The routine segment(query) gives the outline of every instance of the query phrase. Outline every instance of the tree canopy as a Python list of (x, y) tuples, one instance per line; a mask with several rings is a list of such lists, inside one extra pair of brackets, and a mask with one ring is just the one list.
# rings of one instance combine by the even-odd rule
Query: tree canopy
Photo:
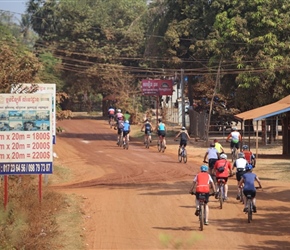
[[(32, 51), (26, 50), (24, 54), (26, 58), (32, 57), (30, 71), (31, 77), (37, 76), (45, 81), (58, 81), (58, 88), (67, 93), (74, 99), (85, 103), (89, 106), (94, 97), (100, 93), (104, 96), (113, 94), (122, 97), (128, 107), (132, 104), (132, 97), (139, 95), (139, 81), (143, 78), (172, 78), (178, 76), (177, 72), (182, 68), (188, 78), (188, 87), (186, 92), (191, 101), (212, 98), (214, 94), (231, 107), (243, 111), (275, 101), (289, 94), (289, 19), (290, 3), (286, 0), (184, 0), (177, 1), (167, 0), (118, 0), (76, 0), (72, 1), (60, 0), (30, 0), (27, 5), (27, 13), (21, 20), (22, 37), (26, 37), (29, 26), (39, 35)], [(20, 80), (19, 78), (9, 79), (5, 69), (5, 79), (3, 72), (0, 81), (6, 84)], [(7, 43), (1, 50), (7, 57), (14, 50)], [(220, 79), (217, 89), (213, 92), (216, 76)], [(15, 29), (10, 29), (10, 36), (15, 37)], [(14, 62), (20, 65), (22, 60)]]

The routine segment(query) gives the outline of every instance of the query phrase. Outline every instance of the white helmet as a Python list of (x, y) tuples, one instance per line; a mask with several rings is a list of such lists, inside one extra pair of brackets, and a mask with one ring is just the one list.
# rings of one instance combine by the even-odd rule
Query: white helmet
[(227, 159), (227, 155), (223, 153), (220, 155), (221, 160), (222, 159)]
[(129, 121), (127, 120), (125, 120), (125, 123), (129, 123)]
[(116, 112), (121, 113), (121, 110), (119, 109), (116, 110), (118, 111)]

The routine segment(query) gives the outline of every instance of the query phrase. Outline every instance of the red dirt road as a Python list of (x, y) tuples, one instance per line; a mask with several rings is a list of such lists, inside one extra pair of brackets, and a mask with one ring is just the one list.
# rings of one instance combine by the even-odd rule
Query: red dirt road
[[(158, 153), (154, 142), (152, 147), (148, 150), (138, 141), (131, 140), (129, 150), (125, 150), (116, 146), (116, 131), (110, 128), (105, 120), (82, 120), (65, 120), (57, 123), (66, 130), (57, 137), (57, 143), (54, 150), (57, 154), (59, 163), (70, 168), (73, 174), (73, 182), (61, 184), (61, 190), (66, 192), (73, 193), (86, 197), (84, 207), (86, 217), (85, 224), (79, 226), (85, 228), (85, 239), (88, 250), (101, 249), (245, 249), (251, 250), (262, 249), (290, 249), (290, 229), (289, 225), (290, 211), (290, 196), (288, 183), (272, 182), (262, 179), (264, 189), (258, 192), (257, 210), (252, 223), (248, 223), (241, 204), (235, 200), (236, 190), (234, 177), (229, 180), (229, 200), (224, 205), (223, 210), (219, 209), (218, 202), (210, 197), (210, 225), (205, 227), (203, 232), (199, 231), (198, 219), (194, 214), (194, 197), (188, 194), (189, 187), (194, 176), (198, 171), (201, 159), (189, 158), (188, 164), (178, 163), (176, 157), (177, 144), (169, 146), (165, 153)], [(194, 156), (194, 144), (189, 144), (188, 153)]]

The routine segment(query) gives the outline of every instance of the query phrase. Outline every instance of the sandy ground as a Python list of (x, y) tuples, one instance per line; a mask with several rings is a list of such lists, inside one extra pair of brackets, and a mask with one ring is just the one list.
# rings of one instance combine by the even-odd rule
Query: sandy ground
[[(234, 178), (229, 179), (229, 199), (221, 210), (215, 198), (210, 198), (210, 225), (205, 227), (204, 231), (200, 232), (198, 220), (194, 213), (194, 197), (187, 193), (194, 175), (199, 171), (206, 148), (201, 147), (194, 141), (188, 145), (188, 152), (189, 158), (186, 164), (177, 162), (177, 153), (178, 143), (170, 140), (165, 153), (158, 153), (155, 140), (149, 150), (144, 148), (141, 142), (131, 139), (129, 151), (116, 146), (116, 131), (110, 128), (105, 120), (81, 120), (63, 120), (57, 124), (66, 130), (57, 136), (57, 143), (54, 150), (58, 157), (55, 163), (69, 168), (73, 177), (68, 183), (54, 184), (55, 189), (62, 192), (71, 193), (84, 197), (83, 209), (85, 214), (84, 224), (80, 226), (85, 228), (85, 240), (88, 250), (101, 249), (246, 249), (290, 249), (290, 229), (289, 225), (290, 205), (289, 183), (275, 180), (274, 175), (269, 176), (261, 169), (257, 171), (261, 177), (263, 188), (257, 195), (257, 211), (251, 224), (247, 222), (246, 216), (242, 211), (243, 207), (236, 199), (236, 182)], [(280, 166), (280, 175), (285, 175), (284, 168)], [(289, 164), (289, 159), (280, 161), (284, 164)], [(279, 160), (263, 160), (267, 162)], [(258, 166), (263, 165), (258, 160)]]

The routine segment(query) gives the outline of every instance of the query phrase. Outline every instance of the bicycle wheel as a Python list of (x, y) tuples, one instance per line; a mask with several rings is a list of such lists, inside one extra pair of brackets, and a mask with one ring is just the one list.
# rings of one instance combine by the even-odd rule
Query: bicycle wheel
[(253, 207), (252, 200), (250, 199), (249, 198), (247, 202), (248, 208), (248, 223), (250, 223), (252, 219), (252, 215)]
[(183, 162), (186, 163), (187, 161), (187, 153), (186, 149), (184, 149), (183, 154)]
[(166, 152), (165, 151), (165, 148), (164, 141), (163, 139), (161, 146), (162, 153)]
[(160, 140), (161, 139), (159, 139), (157, 144), (159, 153), (161, 150), (161, 145), (162, 147)]
[(241, 187), (240, 192), (240, 203), (241, 201), (243, 205), (244, 203), (244, 199), (243, 190)]
[(129, 142), (126, 138), (126, 143), (125, 141), (126, 144), (125, 145), (127, 151), (129, 148)]
[(148, 138), (146, 138), (145, 143), (145, 148), (148, 148)]
[(231, 156), (232, 160), (233, 163), (235, 159), (234, 160), (235, 156), (235, 153), (236, 149), (235, 146), (232, 150)]
[(178, 152), (178, 161), (181, 162), (182, 160), (181, 149), (179, 147)]
[(122, 147), (123, 145), (123, 135), (121, 133), (119, 143), (119, 147)]
[(203, 231), (204, 219), (204, 214), (205, 210), (204, 212), (204, 207), (201, 203), (200, 205), (199, 218), (200, 226), (200, 230)]
[(220, 209), (222, 209), (223, 205), (223, 196), (224, 198), (223, 189), (223, 185), (220, 185), (219, 188), (219, 195)]

